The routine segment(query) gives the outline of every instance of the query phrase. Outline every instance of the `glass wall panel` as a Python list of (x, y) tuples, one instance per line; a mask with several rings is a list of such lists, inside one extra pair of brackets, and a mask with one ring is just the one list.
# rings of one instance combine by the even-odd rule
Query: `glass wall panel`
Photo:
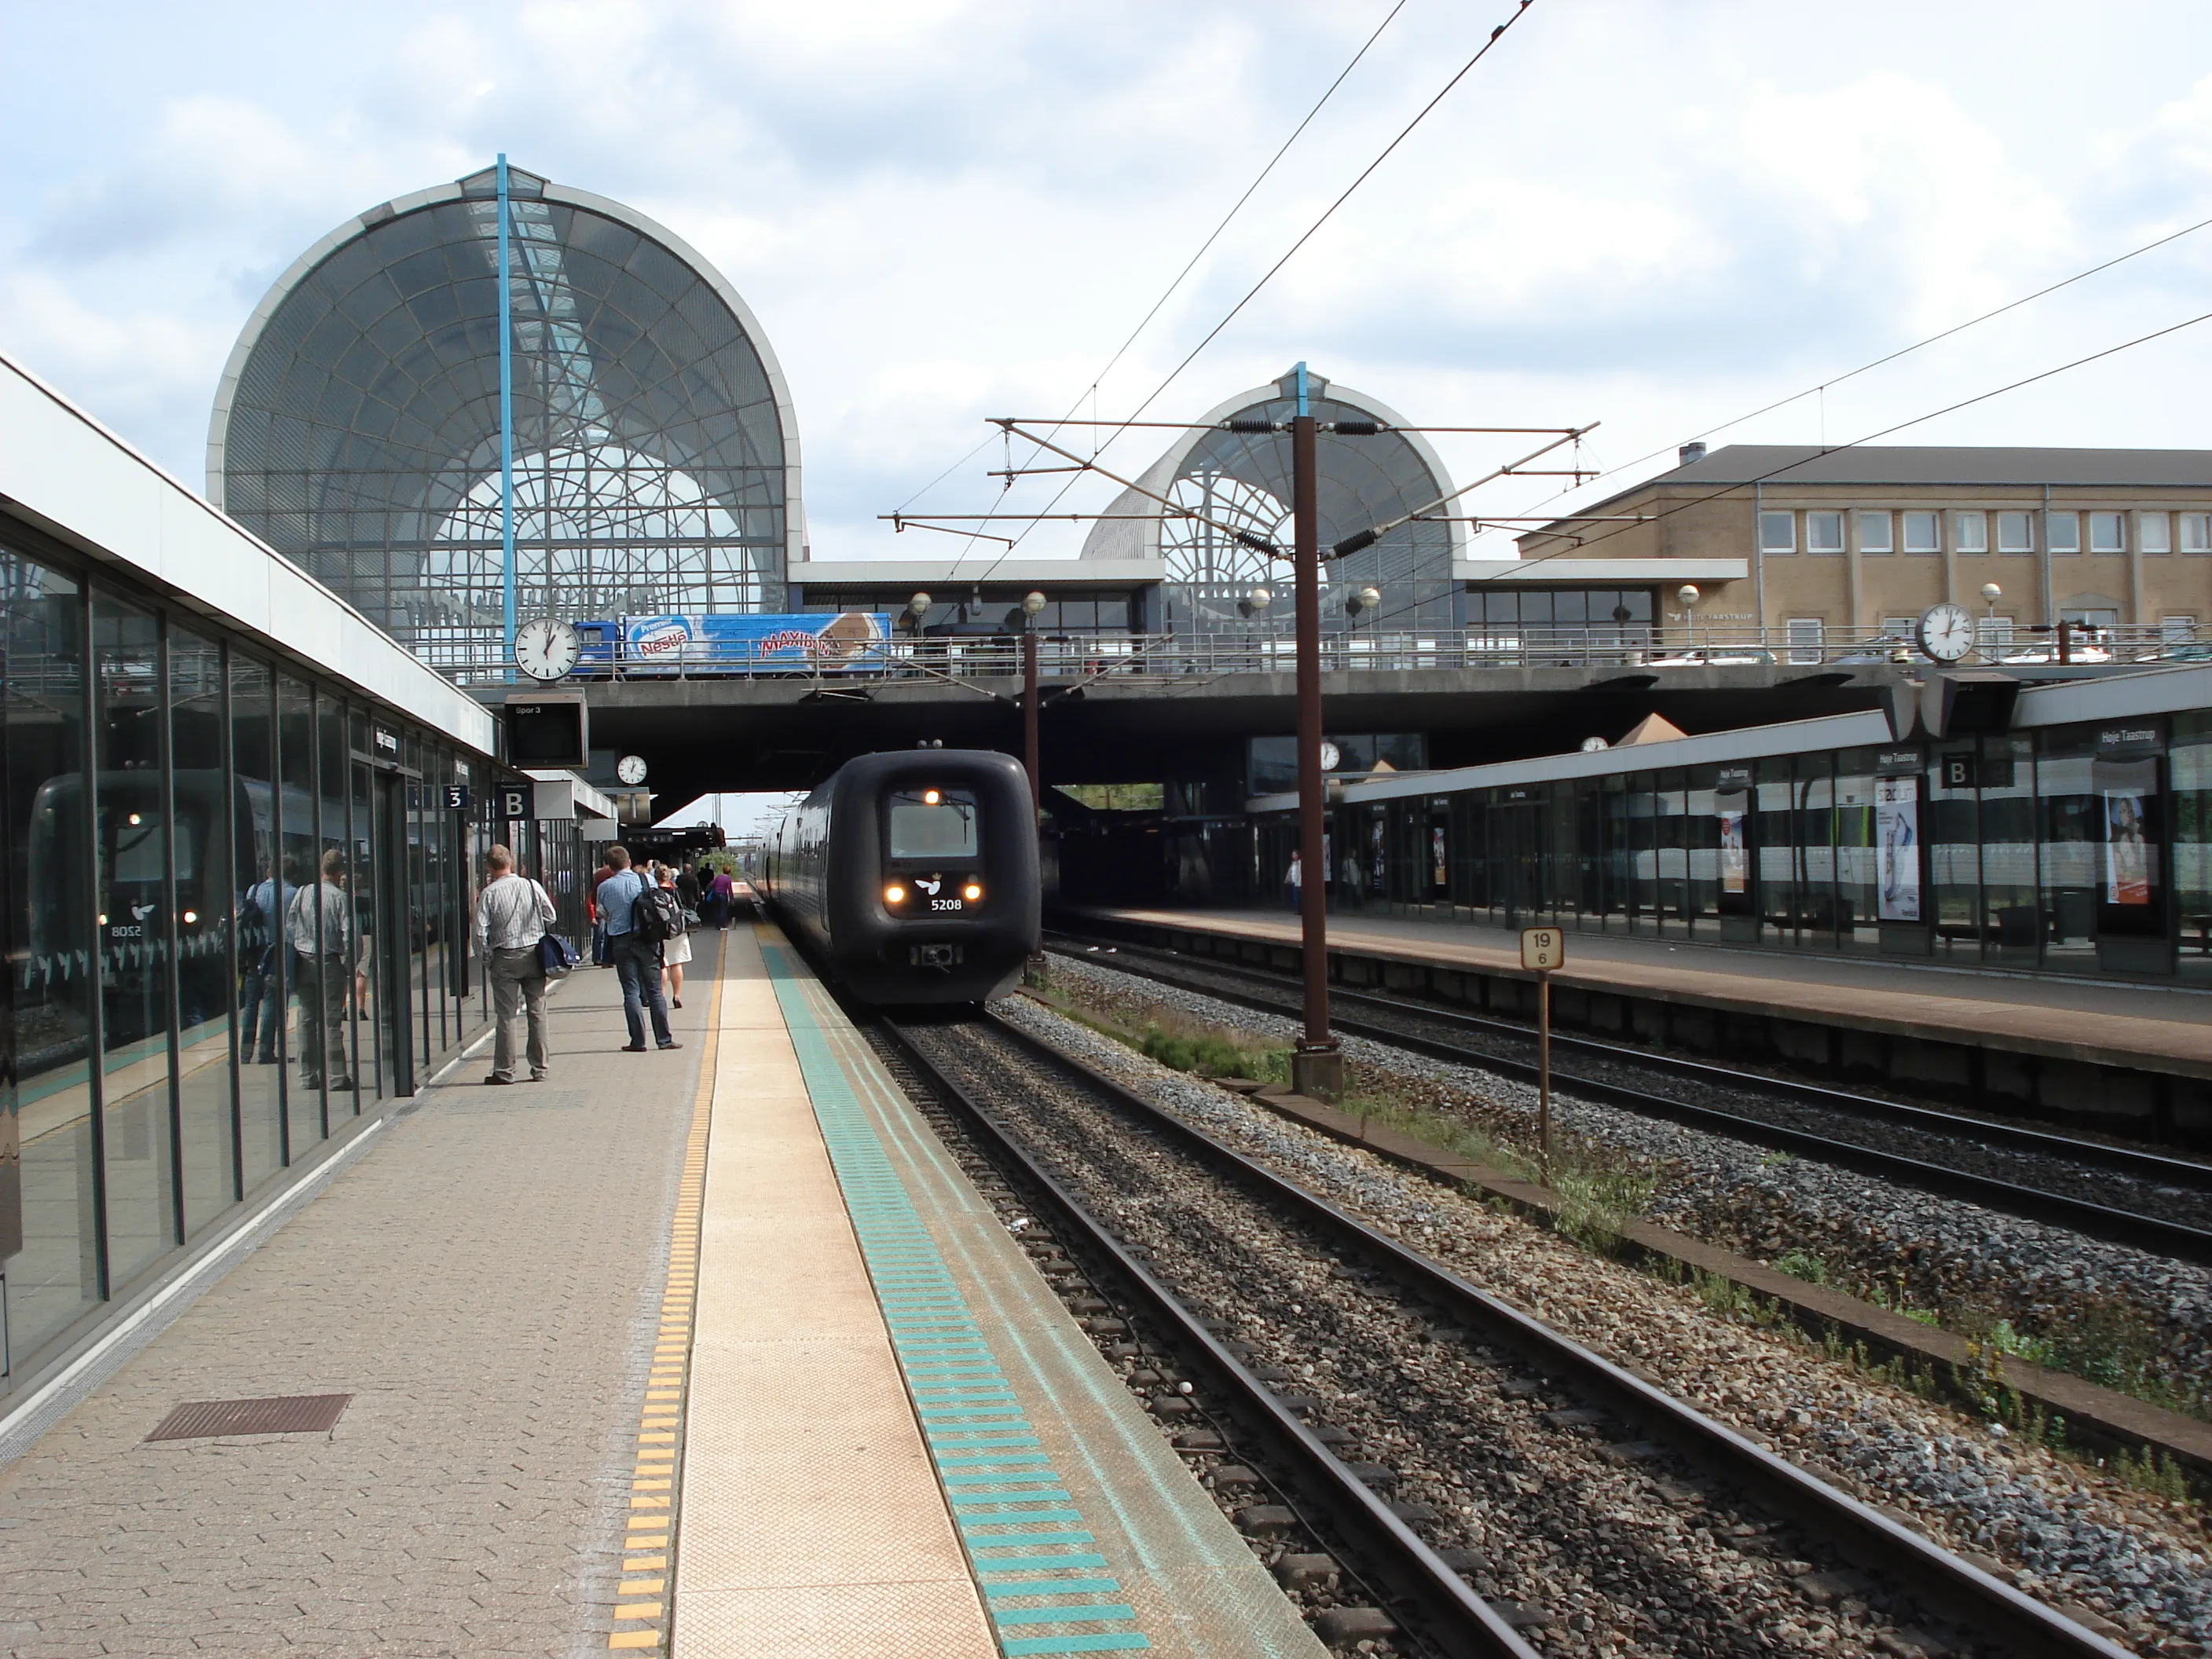
[(2094, 733), (2053, 735), (2035, 765), (2045, 966), (2081, 971), (2094, 967), (2095, 915), (2104, 848), (2104, 827), (2092, 775)]
[(1985, 924), (1984, 961), (2014, 968), (2035, 968), (2039, 961), (2038, 848), (2036, 829), (2035, 766), (2030, 738), (2001, 736), (1983, 738), (1978, 772), (1982, 896)]
[(1603, 779), (1601, 809), (1604, 852), (1605, 926), (1607, 932), (1632, 932), (1635, 916), (1629, 811), (1629, 796), (1623, 779), (1617, 775)]
[(1969, 741), (1938, 746), (1931, 757), (1928, 781), (1928, 815), (1924, 832), (1928, 848), (1934, 952), (1938, 958), (1964, 964), (1979, 962), (1984, 938), (1990, 927), (1982, 906), (1981, 845), (1977, 745)]
[(1839, 916), (1836, 882), (1834, 758), (1832, 755), (1799, 756), (1795, 763), (1796, 872), (1799, 945), (1807, 949), (1835, 949), (1838, 944)]
[(0, 1271), (4, 1271), (6, 1334), (11, 1361), (35, 1350), (98, 1303), (103, 1291), (89, 1063), (96, 991), (89, 838), (83, 791), (86, 750), (86, 651), (81, 590), (66, 576), (0, 547), (0, 681), (4, 679), (7, 939), (13, 1006), (13, 1064), (0, 1073), (0, 1133), (21, 1152), (12, 1188), (0, 1184)]
[(1777, 757), (1757, 762), (1753, 797), (1753, 839), (1754, 846), (1759, 943), (1791, 947), (1798, 944), (1802, 913), (1802, 848), (1798, 837), (1797, 784), (1789, 757)]
[(234, 880), (239, 896), (235, 932), (240, 986), (239, 1082), (240, 1151), (243, 1188), (250, 1193), (283, 1166), (283, 1062), (285, 1056), (285, 912), (297, 884), (283, 870), (277, 780), (274, 678), (266, 665), (234, 653), (231, 665), (231, 736), (234, 772)]
[(153, 614), (95, 591), (92, 608), (95, 665), (94, 848), (102, 1025), (102, 1144), (111, 1285), (125, 1285), (179, 1241), (172, 1115), (169, 877), (172, 827), (162, 787), (162, 690), (159, 621)]
[(225, 765), (224, 665), (219, 645), (173, 627), (168, 641), (179, 1007), (179, 1140), (186, 1234), (196, 1233), (238, 1197), (233, 1116), (233, 1003), (232, 873), (237, 842), (232, 825), (235, 791), (228, 787)]
[[(389, 965), (384, 958), (391, 945), (377, 908), (382, 897), (383, 842), (389, 831), (377, 821), (378, 780), (368, 766), (356, 761), (348, 765), (349, 823), (346, 848), (345, 890), (351, 904), (348, 934), (340, 945), (351, 970), (346, 1004), (356, 1088), (342, 1101), (333, 1097), (331, 1117), (359, 1114), (364, 1097), (373, 1099), (390, 1091), (387, 1077), (392, 1058), (382, 1025), (387, 994), (379, 981)], [(368, 741), (357, 713), (351, 723), (351, 739), (361, 753)]]
[(2100, 731), (2092, 772), (2096, 832), (2102, 844), (2097, 880), (2097, 966), (2104, 973), (2166, 975), (2173, 971), (2166, 849), (2163, 734), (2156, 723), (2133, 724)]
[(1835, 786), (1835, 898), (1838, 945), (1847, 951), (1873, 953), (1880, 949), (1879, 867), (1875, 805), (1876, 782), (1872, 754), (1847, 750), (1838, 757)]
[(1688, 930), (1688, 823), (1684, 775), (1678, 770), (1658, 774), (1655, 781), (1656, 903), (1661, 933), (1671, 936), (1686, 936)]
[(1720, 936), (1720, 831), (1716, 795), (1717, 768), (1707, 767), (1691, 769), (1686, 775), (1686, 815), (1684, 830), (1686, 860), (1685, 919), (1692, 938), (1717, 941)]
[(291, 1009), (285, 1038), (289, 1056), (298, 1063), (285, 1085), (287, 1162), (298, 1163), (324, 1134), (320, 1060), (321, 988), (316, 894), (321, 852), (318, 827), (314, 708), (312, 691), (304, 683), (280, 676), (277, 687), (281, 782), (281, 828), (285, 878), (294, 888), (284, 910), (284, 945), (278, 953)]
[(2173, 824), (2172, 860), (2179, 930), (2179, 969), (2185, 977), (2212, 981), (2212, 716), (2190, 714), (2174, 718), (2170, 760)]

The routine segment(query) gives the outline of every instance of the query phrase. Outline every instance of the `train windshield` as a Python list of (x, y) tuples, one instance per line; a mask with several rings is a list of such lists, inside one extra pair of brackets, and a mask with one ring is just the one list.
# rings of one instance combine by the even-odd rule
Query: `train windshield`
[(889, 799), (889, 855), (895, 859), (953, 859), (975, 857), (977, 853), (977, 805), (972, 795), (963, 791), (923, 789), (892, 793)]

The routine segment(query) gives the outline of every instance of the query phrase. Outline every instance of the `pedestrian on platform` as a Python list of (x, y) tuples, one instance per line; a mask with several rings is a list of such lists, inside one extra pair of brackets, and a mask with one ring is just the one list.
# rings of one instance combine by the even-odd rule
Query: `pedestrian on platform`
[(735, 886), (727, 870), (717, 870), (710, 884), (708, 896), (714, 922), (718, 931), (726, 931), (732, 921), (735, 903)]
[[(663, 988), (672, 1008), (680, 1009), (683, 1006), (681, 997), (685, 966), (693, 959), (687, 925), (662, 944)], [(674, 895), (681, 905), (681, 883), (676, 873), (665, 866), (660, 869), (662, 890)], [(684, 921), (688, 924), (690, 916), (687, 908)]]
[(1304, 875), (1300, 852), (1293, 849), (1285, 877), (1285, 887), (1289, 909), (1294, 914), (1298, 913), (1302, 906), (1302, 891)]
[(620, 979), (629, 1041), (623, 1052), (645, 1051), (645, 1014), (649, 1009), (654, 1039), (662, 1050), (680, 1048), (669, 1030), (666, 1004), (661, 990), (660, 940), (646, 938), (639, 930), (638, 905), (649, 891), (641, 878), (631, 868), (628, 850), (618, 844), (608, 848), (607, 859), (613, 873), (597, 889), (596, 902), (611, 960)]
[(556, 907), (538, 883), (518, 872), (513, 854), (504, 845), (493, 845), (485, 856), (485, 881), (474, 908), (473, 931), (476, 951), (487, 962), (495, 1007), (495, 1060), (486, 1085), (510, 1085), (516, 1082), (516, 1023), (526, 1019), (526, 1052), (530, 1082), (544, 1081), (549, 1068), (545, 1006), (547, 981), (538, 947), (549, 925), (556, 919)]
[(676, 877), (676, 885), (679, 898), (687, 915), (687, 922), (696, 922), (701, 919), (700, 913), (703, 897), (703, 890), (695, 860), (687, 860)]
[(261, 879), (248, 890), (240, 905), (240, 952), (244, 982), (240, 1004), (243, 1023), (240, 1051), (242, 1063), (276, 1064), (278, 1036), (283, 1024), (283, 1006), (281, 951), (284, 949), (283, 922), (290, 902), (299, 884), (294, 861), (286, 859), (281, 876), (272, 873), (270, 860), (261, 860)]
[(345, 1041), (346, 1010), (359, 954), (354, 939), (352, 907), (345, 891), (348, 872), (344, 852), (333, 847), (322, 856), (320, 880), (313, 887), (301, 886), (295, 894), (286, 911), (286, 936), (294, 955), (301, 1008), (301, 1043), (303, 1086), (313, 1089), (326, 1085), (333, 1091), (353, 1091), (357, 1085), (348, 1071)]

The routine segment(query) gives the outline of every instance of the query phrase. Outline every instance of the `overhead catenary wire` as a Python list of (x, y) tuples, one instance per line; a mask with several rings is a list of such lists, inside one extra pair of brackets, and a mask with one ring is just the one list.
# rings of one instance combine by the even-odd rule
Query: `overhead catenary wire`
[[(1484, 42), (1294, 241), (1132, 412), (1131, 421), (1151, 407), (1334, 215), (1481, 61), (1534, 3), (1534, 0), (1521, 0), (1504, 23), (1494, 26)], [(1057, 503), (1074, 483), (1072, 479), (1048, 502), (1048, 509)], [(976, 579), (983, 580), (1011, 555), (1011, 549)], [(1103, 453), (1120, 434), (1116, 430), (1093, 453)]]
[[(2154, 239), (2045, 286), (1807, 387), (1688, 435), (1684, 443), (1705, 440), (1887, 365), (2212, 226), (2210, 216)], [(1591, 483), (1612, 477), (1665, 455), (1678, 446), (1669, 443), (1592, 475)], [(1572, 492), (1563, 490), (1548, 499)]]
[[(1217, 241), (1407, 3), (1407, 0), (1397, 0), (1231, 207), (1086, 387), (1052, 429), (1069, 423), (1087, 398), (1095, 406), (1100, 386), (1192, 273)], [(901, 505), (901, 513), (972, 459), (990, 441), (988, 437)], [(1048, 506), (1055, 506), (1073, 484), (1073, 480), (1054, 495)], [(987, 577), (1007, 555), (1002, 555), (983, 574)]]

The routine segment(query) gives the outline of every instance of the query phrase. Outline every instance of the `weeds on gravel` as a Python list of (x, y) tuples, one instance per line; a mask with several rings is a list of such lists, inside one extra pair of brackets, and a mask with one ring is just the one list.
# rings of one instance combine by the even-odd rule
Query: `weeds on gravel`
[(1810, 1284), (1820, 1285), (1828, 1283), (1830, 1267), (1826, 1260), (1802, 1249), (1792, 1249), (1777, 1258), (1771, 1265), (1778, 1271)]

